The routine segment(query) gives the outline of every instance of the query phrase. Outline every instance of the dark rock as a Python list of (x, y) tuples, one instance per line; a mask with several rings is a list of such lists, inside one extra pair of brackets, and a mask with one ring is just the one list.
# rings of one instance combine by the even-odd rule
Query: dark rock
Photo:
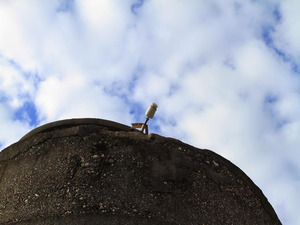
[(3, 150), (0, 154), (0, 225), (59, 224), (91, 225), (96, 224), (106, 225), (125, 224), (187, 224), (268, 224), (272, 225), (281, 224), (275, 212), (259, 188), (237, 167), (227, 160), (211, 151), (198, 149), (174, 139), (162, 137), (154, 134), (146, 135), (131, 129), (124, 125), (104, 120), (88, 119), (60, 121), (43, 126), (32, 131), (18, 142)]

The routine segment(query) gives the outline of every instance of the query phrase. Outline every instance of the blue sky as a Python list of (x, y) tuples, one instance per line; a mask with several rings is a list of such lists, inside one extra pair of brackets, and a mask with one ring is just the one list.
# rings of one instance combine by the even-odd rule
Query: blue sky
[(260, 187), (275, 209), (283, 224), (300, 224), (300, 216), (298, 212), (300, 205), (300, 137), (300, 13), (300, 3), (296, 0), (279, 1), (271, 0), (252, 1), (248, 0), (164, 0), (104, 0), (94, 1), (72, 0), (58, 1), (18, 0), (0, 1), (0, 145), (2, 149), (15, 142), (32, 129), (40, 125), (60, 119), (90, 117), (108, 119), (129, 125), (133, 122), (144, 122), (144, 112), (153, 101), (159, 105), (155, 119), (149, 121), (150, 131), (176, 138), (200, 148), (208, 148), (225, 157), (241, 168)]

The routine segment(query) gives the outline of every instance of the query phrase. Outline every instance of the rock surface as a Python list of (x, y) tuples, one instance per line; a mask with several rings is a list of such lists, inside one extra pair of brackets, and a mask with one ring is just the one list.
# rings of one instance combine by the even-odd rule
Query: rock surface
[(154, 134), (146, 135), (133, 130), (124, 125), (104, 120), (88, 119), (60, 121), (41, 127), (31, 132), (18, 142), (0, 152), (0, 225), (27, 225), (31, 224), (46, 225), (61, 224), (90, 225), (143, 224), (147, 225), (170, 224), (223, 224), (268, 224), (272, 225), (281, 224), (274, 210), (259, 188), (238, 168), (229, 161), (209, 150), (198, 149), (174, 139), (162, 137)]

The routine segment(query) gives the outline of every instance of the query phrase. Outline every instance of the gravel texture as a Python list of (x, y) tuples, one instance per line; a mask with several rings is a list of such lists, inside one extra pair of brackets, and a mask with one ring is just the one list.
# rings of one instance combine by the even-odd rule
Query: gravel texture
[(89, 225), (143, 224), (147, 225), (172, 224), (184, 224), (188, 225), (199, 224), (252, 224), (268, 224), (272, 225), (281, 224), (274, 210), (259, 188), (236, 166), (224, 158), (209, 150), (198, 149), (175, 139), (162, 137), (155, 134), (145, 135), (124, 125), (120, 126), (112, 122), (99, 123), (94, 119), (82, 119), (53, 123), (49, 126), (45, 126), (27, 135), (18, 142), (0, 152), (0, 225), (29, 225), (33, 224), (44, 225), (62, 224)]

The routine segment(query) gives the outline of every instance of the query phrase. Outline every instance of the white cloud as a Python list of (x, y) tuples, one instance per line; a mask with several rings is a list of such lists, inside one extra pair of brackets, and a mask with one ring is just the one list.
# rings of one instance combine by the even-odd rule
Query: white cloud
[(0, 122), (1, 120), (0, 129), (0, 144), (4, 147), (5, 147), (15, 142), (21, 137), (25, 134), (30, 131), (30, 128), (28, 124), (20, 122), (21, 121), (13, 121), (13, 116), (12, 118), (13, 111), (9, 106), (0, 102)]
[(281, 18), (280, 25), (276, 27), (276, 31), (274, 35), (275, 39), (276, 47), (277, 45), (279, 49), (284, 51), (291, 55), (296, 61), (298, 63), (300, 63), (300, 59), (299, 55), (300, 49), (299, 45), (300, 35), (300, 29), (299, 31), (300, 23), (300, 16), (298, 10), (300, 7), (300, 2), (296, 0), (292, 0), (288, 1), (283, 1), (280, 5)]
[(55, 77), (50, 77), (41, 83), (36, 96), (36, 102), (38, 109), (40, 112), (41, 120), (52, 121), (59, 119), (86, 117), (96, 117), (114, 120), (126, 123), (130, 122), (132, 118), (129, 114), (130, 108), (119, 98), (105, 93), (101, 86), (94, 84), (80, 75), (73, 74), (72, 76), (66, 76), (60, 79)]
[[(143, 1), (140, 7), (131, 8), (135, 1), (90, 1), (76, 0), (68, 2), (27, 0), (23, 1), (0, 1), (0, 115), (2, 130), (10, 131), (2, 134), (0, 142), (8, 144), (20, 137), (29, 129), (28, 120), (15, 120), (14, 115), (26, 101), (34, 102), (41, 123), (72, 117), (99, 117), (129, 124), (135, 119), (144, 119), (144, 115), (130, 115), (131, 109), (139, 113), (141, 108), (146, 109), (152, 100), (160, 105), (155, 118), (149, 126), (157, 126), (162, 135), (176, 137), (202, 148), (209, 148), (224, 156), (242, 168), (262, 189), (275, 208), (283, 223), (296, 225), (300, 218), (293, 208), (298, 208), (299, 200), (295, 197), (299, 189), (299, 167), (297, 161), (299, 154), (300, 107), (299, 76), (295, 68), (299, 68), (298, 25), (297, 1), (215, 1), (177, 0), (161, 1), (155, 0)], [(276, 192), (277, 186), (286, 191), (285, 195)]]
[(3, 94), (4, 94), (3, 98), (7, 98), (10, 100), (9, 103), (12, 107), (17, 107), (21, 105), (24, 100), (25, 96), (21, 96), (28, 93), (26, 92), (31, 92), (31, 88), (27, 82), (24, 78), (14, 66), (9, 63), (5, 60), (0, 58), (0, 89)]

